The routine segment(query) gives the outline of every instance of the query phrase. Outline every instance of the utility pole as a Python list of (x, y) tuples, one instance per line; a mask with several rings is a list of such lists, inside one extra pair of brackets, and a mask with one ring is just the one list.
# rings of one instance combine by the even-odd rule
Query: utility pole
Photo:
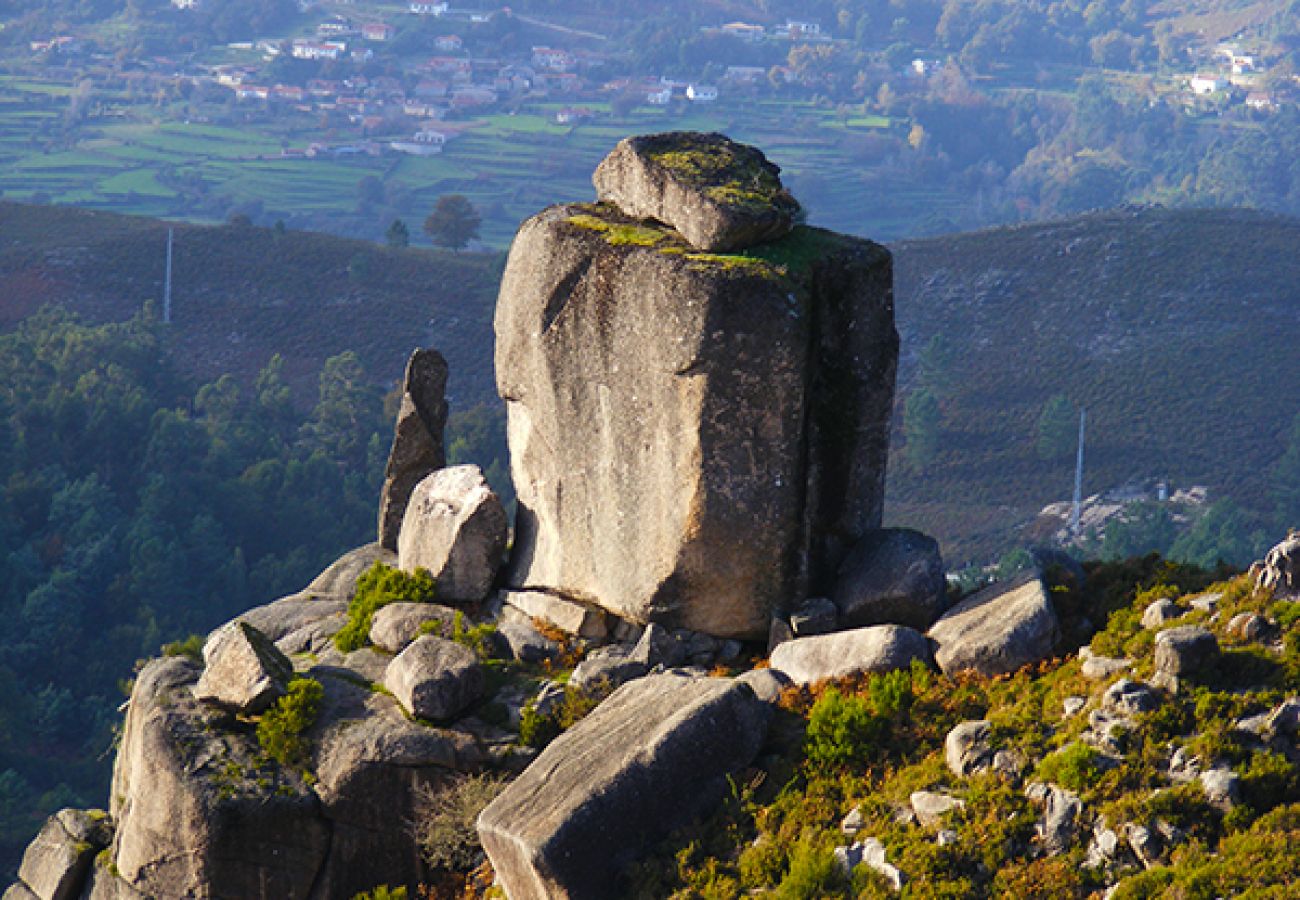
[(1081, 410), (1080, 415), (1073, 505), (1070, 522), (1070, 534), (1077, 537), (1080, 528), (1084, 455), (1085, 422), (1086, 410)]
[(171, 324), (172, 277), (173, 237), (173, 229), (169, 228), (167, 234), (166, 262), (163, 307), (163, 321), (167, 324)]

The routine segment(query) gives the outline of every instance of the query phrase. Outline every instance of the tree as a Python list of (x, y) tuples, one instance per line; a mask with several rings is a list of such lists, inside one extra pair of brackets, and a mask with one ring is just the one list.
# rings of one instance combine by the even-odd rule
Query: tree
[(385, 239), (388, 246), (394, 248), (403, 248), (409, 246), (409, 230), (405, 223), (399, 218), (393, 221), (385, 233)]
[(1075, 444), (1075, 409), (1063, 393), (1051, 397), (1045, 404), (1039, 416), (1036, 427), (1036, 448), (1038, 456), (1044, 460), (1053, 460), (1068, 456)]
[(916, 470), (922, 470), (932, 462), (938, 451), (939, 439), (939, 428), (941, 413), (938, 401), (932, 392), (923, 387), (912, 392), (905, 405), (904, 416), (904, 432), (906, 440), (906, 455), (909, 462)]
[(1300, 528), (1300, 414), (1296, 414), (1292, 424), (1288, 447), (1272, 468), (1272, 497), (1275, 507), (1278, 530), (1283, 531), (1290, 528)]
[(449, 248), (458, 251), (466, 247), (469, 241), (478, 237), (481, 220), (480, 214), (466, 197), (458, 194), (442, 195), (438, 200), (433, 211), (424, 223), (424, 231), (435, 245)]

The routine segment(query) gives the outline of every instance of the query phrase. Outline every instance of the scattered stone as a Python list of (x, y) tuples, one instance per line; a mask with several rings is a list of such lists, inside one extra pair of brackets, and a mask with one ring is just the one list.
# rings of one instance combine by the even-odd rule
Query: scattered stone
[(589, 715), (557, 738), (478, 817), (478, 833), (503, 890), (513, 900), (561, 897), (612, 897), (618, 872), (635, 849), (651, 843), (722, 798), (728, 774), (746, 767), (761, 747), (771, 710), (745, 685), (730, 679), (692, 677), (666, 673), (635, 680), (618, 689)]
[(793, 683), (781, 672), (768, 668), (750, 670), (738, 676), (737, 680), (749, 685), (759, 699), (772, 704), (777, 703), (783, 690)]
[(992, 770), (1013, 781), (1018, 779), (1028, 765), (1028, 761), (1017, 751), (1013, 749), (1003, 749), (996, 752), (993, 757)]
[(443, 438), (447, 412), (445, 393), (448, 371), (445, 359), (434, 349), (416, 349), (409, 359), (406, 368), (402, 395), (380, 497), (378, 533), (379, 544), (390, 550), (397, 550), (399, 535), (409, 498), (416, 485), (428, 475), (446, 464)]
[(1292, 532), (1288, 537), (1270, 550), (1263, 561), (1263, 565), (1257, 577), (1256, 582), (1258, 588), (1271, 591), (1275, 599), (1282, 600), (1294, 599), (1300, 597), (1300, 532)]
[(959, 603), (940, 618), (929, 631), (929, 637), (939, 645), (934, 657), (945, 674), (971, 670), (983, 676), (1006, 674), (1050, 656), (1059, 634), (1058, 624), (1044, 584), (1036, 574), (1029, 574), (1007, 583), (991, 585)]
[(1187, 783), (1198, 779), (1201, 773), (1202, 767), (1200, 759), (1182, 747), (1177, 747), (1172, 754), (1168, 766), (1167, 773), (1170, 780), (1179, 783)]
[(829, 678), (836, 678), (863, 673), (884, 672), (908, 667), (914, 659), (929, 663), (929, 646), (924, 636), (909, 627), (893, 625), (882, 625), (793, 640), (780, 645), (771, 655), (771, 667), (784, 673), (797, 684), (809, 684)]
[(706, 634), (695, 632), (678, 632), (673, 635), (683, 646), (686, 660), (690, 665), (706, 667), (713, 663), (720, 641)]
[(922, 826), (930, 828), (935, 827), (942, 823), (944, 815), (955, 809), (965, 808), (965, 801), (947, 794), (927, 791), (917, 791), (910, 794), (910, 803), (917, 820)]
[(1169, 629), (1156, 635), (1155, 642), (1155, 667), (1157, 671), (1177, 676), (1203, 670), (1217, 659), (1219, 651), (1217, 640), (1211, 632), (1200, 626), (1190, 625)]
[(896, 892), (901, 890), (906, 881), (906, 877), (898, 868), (887, 862), (885, 846), (877, 838), (867, 838), (847, 847), (837, 847), (834, 852), (836, 864), (845, 876), (849, 876), (858, 865), (865, 865), (885, 877), (891, 888)]
[(644, 676), (650, 671), (650, 667), (642, 660), (634, 658), (630, 650), (624, 646), (615, 646), (603, 649), (581, 661), (575, 668), (568, 683), (581, 690), (590, 690), (603, 684), (613, 687)]
[(1087, 698), (1080, 696), (1071, 696), (1066, 698), (1062, 701), (1064, 717), (1068, 718), (1072, 717), (1084, 709), (1087, 703)]
[(435, 471), (417, 484), (410, 495), (398, 540), (398, 565), (407, 572), (424, 567), (434, 576), (438, 600), (449, 603), (476, 602), (487, 597), (504, 556), (508, 527), (504, 508), (476, 465), (462, 465)]
[(1131, 718), (1108, 709), (1095, 709), (1089, 715), (1089, 728), (1079, 735), (1084, 742), (1106, 754), (1121, 755), (1124, 750), (1127, 734), (1136, 729), (1137, 723)]
[(1252, 735), (1257, 738), (1264, 739), (1267, 734), (1270, 712), (1266, 712), (1242, 718), (1235, 722), (1232, 730), (1243, 733)]
[(946, 606), (946, 581), (938, 544), (932, 537), (910, 529), (892, 528), (869, 531), (851, 550), (841, 566), (832, 597), (845, 626), (858, 627), (881, 624), (902, 624), (921, 630), (928, 628), (943, 612)]
[(756, 148), (734, 142), (720, 134), (675, 132), (625, 138), (596, 168), (593, 178), (599, 200), (611, 203), (633, 218), (657, 220), (674, 228), (696, 249), (711, 252), (728, 252), (779, 239), (791, 230), (799, 205), (781, 185), (778, 168)]
[(496, 369), (499, 393), (506, 399), (511, 468), (519, 505), (507, 584), (590, 600), (621, 618), (738, 639), (761, 639), (789, 599), (828, 592), (847, 547), (880, 522), (896, 354), (889, 254), (876, 244), (809, 228), (790, 238), (804, 248), (799, 266), (779, 269), (761, 260), (695, 254), (674, 232), (629, 218), (608, 205), (554, 206), (524, 223), (513, 241), (496, 308)]
[(1183, 612), (1172, 599), (1162, 598), (1153, 602), (1145, 609), (1140, 622), (1144, 628), (1150, 630), (1158, 630), (1169, 622), (1182, 616)]
[(1072, 846), (1082, 817), (1083, 804), (1077, 795), (1055, 785), (1038, 782), (1032, 782), (1025, 787), (1025, 797), (1043, 809), (1043, 815), (1034, 828), (1040, 844), (1048, 856), (1055, 856), (1068, 850)]
[(415, 640), (389, 663), (384, 676), (384, 685), (410, 714), (419, 718), (436, 721), (450, 720), (481, 697), (484, 687), (484, 673), (473, 651), (457, 643), (430, 635), (425, 635)]
[(863, 814), (859, 807), (854, 807), (842, 820), (840, 826), (841, 832), (847, 836), (852, 837), (858, 834), (862, 829), (864, 822)]
[(1223, 767), (1218, 767), (1201, 772), (1199, 778), (1207, 801), (1215, 807), (1225, 811), (1236, 805), (1240, 800), (1240, 777), (1230, 769)]
[(1271, 736), (1282, 735), (1295, 737), (1300, 729), (1300, 698), (1289, 698), (1281, 703), (1270, 713), (1267, 725), (1267, 734)]
[(1212, 614), (1216, 612), (1218, 606), (1223, 594), (1216, 592), (1196, 595), (1190, 598), (1186, 598), (1186, 602), (1195, 609), (1201, 611)]
[(1106, 689), (1102, 697), (1102, 708), (1123, 716), (1133, 716), (1155, 710), (1160, 704), (1160, 698), (1151, 688), (1144, 684), (1127, 679), (1121, 679)]
[(96, 854), (110, 844), (113, 834), (111, 822), (105, 812), (70, 809), (63, 809), (51, 816), (24, 852), (18, 872), (19, 883), (39, 900), (76, 900), (81, 897)]
[(958, 833), (952, 829), (940, 829), (936, 835), (936, 842), (938, 846), (943, 847), (958, 843), (959, 838)]
[(511, 591), (501, 592), (505, 603), (532, 618), (539, 619), (569, 634), (596, 640), (604, 639), (608, 633), (607, 615), (604, 610), (541, 591)]
[(644, 625), (614, 616), (610, 616), (615, 622), (612, 634), (614, 640), (621, 643), (634, 644), (639, 640), (644, 630)]
[(558, 643), (542, 635), (526, 616), (511, 609), (497, 623), (497, 632), (505, 642), (513, 658), (524, 663), (539, 664), (546, 660), (553, 660), (559, 657), (561, 649)]
[(809, 598), (791, 612), (789, 616), (790, 627), (795, 637), (804, 637), (832, 632), (836, 630), (838, 613), (836, 605), (829, 598)]
[(1123, 826), (1123, 835), (1133, 853), (1144, 868), (1148, 869), (1161, 864), (1164, 851), (1164, 845), (1158, 833), (1141, 825), (1130, 823)]
[(1242, 612), (1233, 617), (1227, 624), (1227, 634), (1246, 642), (1260, 642), (1266, 640), (1274, 630), (1272, 623), (1264, 617), (1254, 612)]
[(216, 704), (243, 715), (254, 715), (263, 711), (286, 693), (288, 681), (293, 675), (293, 665), (267, 636), (245, 621), (235, 620), (214, 632), (205, 643), (203, 650), (205, 669), (193, 691), (196, 699)]
[(720, 663), (727, 663), (737, 661), (741, 655), (743, 647), (739, 641), (729, 639), (721, 641), (719, 645), (716, 657), (716, 661)]
[(684, 642), (675, 634), (664, 627), (652, 622), (644, 630), (638, 642), (629, 655), (629, 659), (642, 663), (648, 670), (660, 666), (666, 668), (673, 668), (681, 665), (686, 661), (687, 649)]
[(1097, 681), (1104, 680), (1119, 672), (1129, 669), (1133, 663), (1132, 659), (1124, 658), (1117, 658), (1095, 655), (1088, 646), (1080, 649), (1079, 654), (1082, 660), (1081, 673), (1087, 679)]
[(1096, 868), (1109, 865), (1116, 861), (1121, 847), (1119, 835), (1099, 821), (1094, 830), (1093, 835), (1088, 847), (1084, 865), (1088, 868)]
[(991, 767), (994, 754), (991, 744), (991, 726), (987, 720), (975, 720), (961, 723), (950, 730), (945, 739), (945, 758), (949, 769), (959, 777), (966, 777)]
[[(369, 637), (374, 645), (394, 654), (399, 653), (418, 637), (427, 633), (450, 638), (457, 611), (435, 603), (409, 602), (395, 602), (382, 607), (374, 613)], [(432, 631), (426, 630), (430, 623), (437, 623), (437, 628)]]
[(316, 620), (293, 631), (275, 641), (276, 647), (288, 656), (292, 657), (296, 654), (318, 655), (333, 647), (333, 638), (347, 624), (347, 615), (340, 611), (325, 618)]

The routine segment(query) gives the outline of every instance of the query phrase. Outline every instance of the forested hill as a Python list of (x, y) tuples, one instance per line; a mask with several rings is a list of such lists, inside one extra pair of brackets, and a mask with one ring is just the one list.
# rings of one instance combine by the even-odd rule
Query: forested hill
[[(1209, 487), (1211, 500), (1231, 500), (1203, 530), (1236, 537), (1225, 553), (1239, 563), (1253, 559), (1249, 536), (1300, 525), (1300, 435), (1292, 428), (1300, 406), (1293, 384), (1300, 367), (1300, 220), (1246, 211), (1205, 210), (1101, 212), (1063, 221), (898, 243), (895, 249), (897, 306), (903, 349), (888, 517), (938, 534), (953, 561), (986, 558), (1009, 547), (1018, 528), (1046, 503), (1071, 497), (1077, 408), (1086, 408), (1088, 428), (1085, 494), (1116, 487), (1132, 479), (1169, 479), (1175, 489), (1197, 483)], [(1039, 425), (1049, 400), (1064, 395), (1064, 438), (1043, 447)]]
[[(315, 402), (317, 377), (324, 359), (348, 350), (358, 353), (365, 370), (376, 383), (390, 383), (400, 377), (407, 354), (416, 346), (436, 345), (449, 360), (454, 405), (463, 409), (493, 397), (491, 366), (491, 318), (500, 261), (494, 256), (388, 247), (316, 233), (234, 224), (213, 227), (174, 223), (172, 324), (164, 336), (178, 371), (202, 384), (228, 373), (247, 386), (276, 352), (284, 358), (284, 375), (301, 409)], [(168, 222), (58, 206), (39, 206), (0, 202), (0, 329), (6, 329), (47, 303), (61, 304), (93, 323), (124, 320), (150, 302), (162, 307)]]

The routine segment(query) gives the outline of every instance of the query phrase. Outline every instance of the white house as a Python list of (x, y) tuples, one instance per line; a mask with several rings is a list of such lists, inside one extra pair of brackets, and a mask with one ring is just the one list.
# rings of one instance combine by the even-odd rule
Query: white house
[(1229, 85), (1226, 81), (1216, 76), (1206, 75), (1195, 75), (1190, 80), (1190, 87), (1194, 94), (1201, 95), (1208, 95), (1225, 89)]
[(652, 105), (668, 105), (672, 98), (673, 93), (672, 88), (666, 86), (648, 91), (646, 95), (646, 102)]
[(346, 43), (338, 41), (317, 42), (303, 39), (295, 39), (292, 46), (292, 54), (294, 58), (315, 60), (320, 59), (337, 60), (346, 50)]
[(441, 16), (447, 13), (450, 5), (446, 2), (423, 2), (423, 0), (412, 0), (408, 7), (410, 13), (417, 15), (426, 15)]
[(708, 103), (718, 100), (718, 90), (715, 86), (691, 83), (686, 89), (686, 97), (693, 102)]

